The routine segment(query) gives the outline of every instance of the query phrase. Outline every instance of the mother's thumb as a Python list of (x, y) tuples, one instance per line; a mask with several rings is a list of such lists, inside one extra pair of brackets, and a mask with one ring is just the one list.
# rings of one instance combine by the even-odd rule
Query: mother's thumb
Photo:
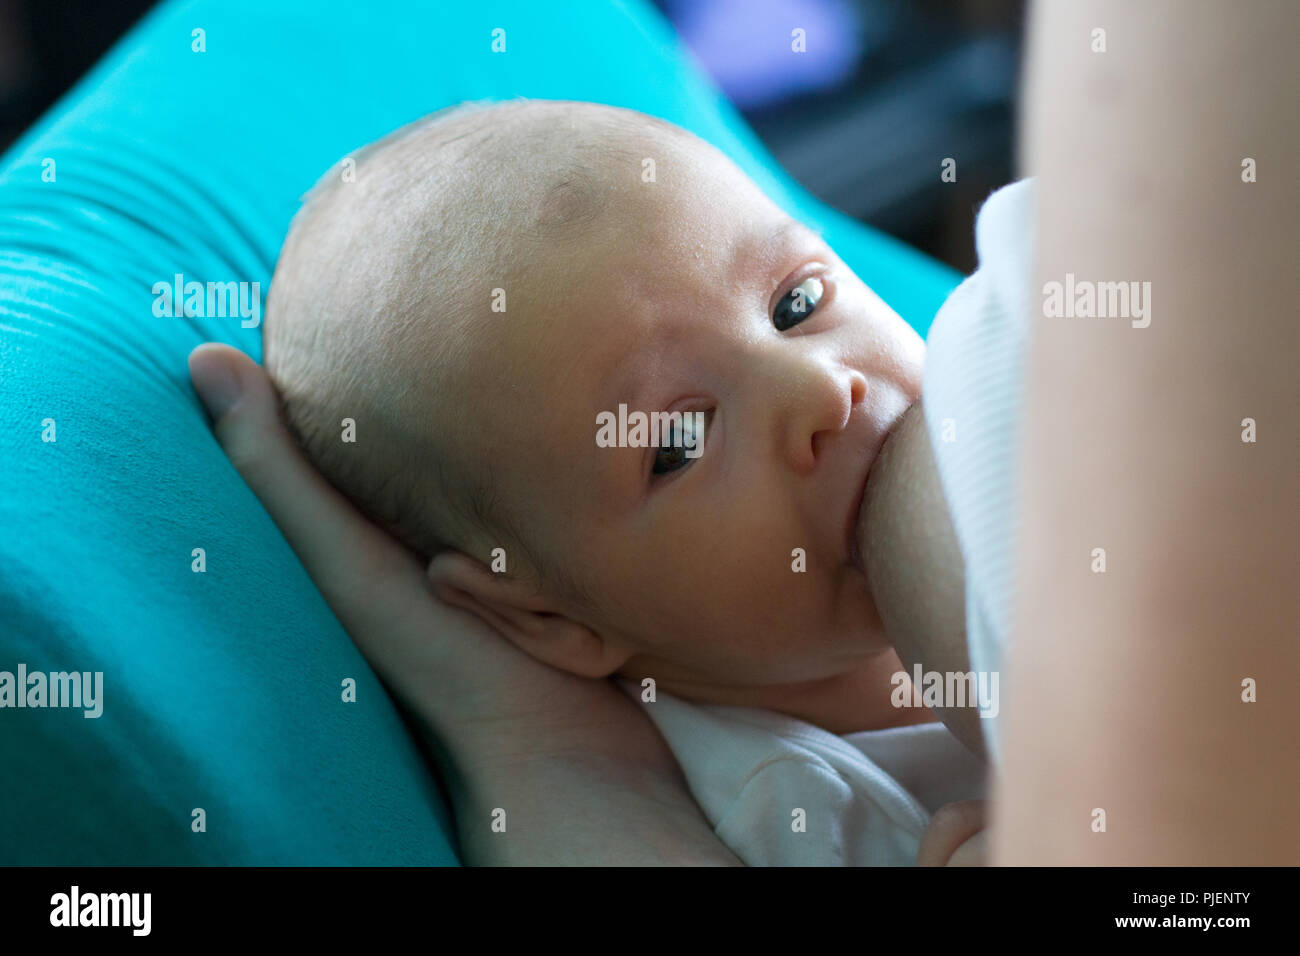
[(220, 421), (238, 402), (245, 392), (245, 381), (241, 373), (243, 364), (253, 364), (251, 359), (232, 347), (216, 343), (204, 343), (191, 352), (188, 363), (192, 381), (196, 392), (206, 408), (214, 423)]

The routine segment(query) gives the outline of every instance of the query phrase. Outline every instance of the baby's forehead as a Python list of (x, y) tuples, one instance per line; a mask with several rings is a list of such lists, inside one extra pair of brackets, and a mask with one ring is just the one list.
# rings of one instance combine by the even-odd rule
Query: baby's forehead
[[(674, 134), (631, 112), (611, 126), (607, 116), (588, 117), (579, 109), (570, 122), (593, 122), (606, 128), (585, 134), (580, 147), (567, 148), (564, 137), (546, 136), (546, 148), (525, 149), (535, 129), (526, 126), (483, 139), (474, 149), (505, 150), (503, 155), (464, 175), (466, 184), (489, 177), (505, 189), (466, 193), (451, 182), (436, 184), (420, 232), (428, 242), (445, 245), (444, 261), (436, 274), (408, 273), (410, 298), (436, 306), (449, 295), (462, 301), (447, 311), (470, 321), (416, 323), (421, 338), (461, 338), (466, 362), (483, 374), (508, 374), (501, 365), (515, 363), (551, 371), (566, 359), (555, 350), (583, 346), (572, 338), (594, 330), (574, 327), (601, 314), (602, 306), (660, 300), (668, 282), (681, 282), (684, 271), (722, 256), (785, 218), (738, 169), (701, 141), (678, 129)], [(410, 175), (411, 169), (395, 163), (389, 175)]]

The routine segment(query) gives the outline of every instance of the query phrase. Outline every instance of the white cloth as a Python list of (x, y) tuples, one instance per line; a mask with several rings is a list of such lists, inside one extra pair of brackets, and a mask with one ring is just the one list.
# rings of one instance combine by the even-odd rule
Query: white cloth
[[(643, 704), (680, 764), (691, 792), (721, 841), (747, 865), (915, 865), (919, 841), (934, 811), (945, 803), (984, 797), (984, 765), (938, 722), (837, 736), (806, 722), (765, 709), (690, 703), (660, 691), (655, 702)], [(640, 686), (621, 678), (616, 682), (634, 699), (640, 701)], [(799, 811), (803, 811), (803, 831), (797, 829)]]
[[(1033, 210), (1034, 182), (1028, 179), (1001, 188), (984, 203), (976, 222), (976, 244), (980, 267), (951, 294), (937, 314), (928, 336), (922, 392), (929, 436), (965, 566), (967, 642), (973, 671), (998, 674), (998, 715), (1007, 707), (1003, 652), (1013, 597), (1016, 521), (1016, 463), (1032, 290)], [(1000, 764), (996, 714), (979, 721), (991, 760)]]
[[(719, 838), (748, 865), (914, 865), (920, 840), (933, 812), (945, 803), (985, 797), (985, 767), (938, 722), (837, 736), (800, 720), (762, 709), (696, 704), (659, 692), (655, 702), (643, 704), (680, 764), (689, 787)], [(1020, 398), (1030, 273), (1032, 183), (1026, 181), (1002, 188), (985, 203), (975, 225), (980, 268), (954, 291), (937, 315), (930, 332), (923, 385), (929, 433), (966, 566), (968, 639), (974, 670), (998, 670), (1007, 622), (1013, 539), (1011, 531), (1015, 442)], [(980, 721), (991, 753), (996, 754), (995, 717)], [(618, 685), (639, 702), (640, 685), (622, 678)], [(955, 428), (955, 441), (944, 440), (948, 419)], [(805, 830), (796, 828), (802, 810)]]

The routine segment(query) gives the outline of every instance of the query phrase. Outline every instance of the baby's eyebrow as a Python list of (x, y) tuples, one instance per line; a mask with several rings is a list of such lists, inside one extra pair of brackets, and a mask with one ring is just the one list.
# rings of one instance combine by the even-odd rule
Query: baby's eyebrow
[(777, 232), (783, 234), (789, 232), (806, 234), (810, 237), (817, 238), (821, 238), (822, 234), (821, 230), (815, 228), (799, 220), (791, 218), (784, 223)]
[(799, 220), (792, 218), (786, 218), (761, 243), (759, 251), (760, 261), (770, 263), (787, 248), (798, 240), (807, 240), (822, 241), (822, 234)]
[(797, 219), (789, 218), (782, 222), (770, 236), (767, 245), (771, 247), (792, 238), (805, 234), (811, 237), (819, 238), (821, 234)]

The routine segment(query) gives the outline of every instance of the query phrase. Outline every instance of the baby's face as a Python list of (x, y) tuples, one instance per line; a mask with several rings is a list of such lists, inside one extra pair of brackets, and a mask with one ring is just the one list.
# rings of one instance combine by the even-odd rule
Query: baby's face
[[(477, 372), (494, 383), (481, 414), (491, 468), (539, 547), (593, 594), (598, 608), (557, 607), (599, 634), (625, 663), (620, 672), (630, 677), (655, 676), (664, 688), (785, 684), (842, 674), (888, 644), (853, 546), (853, 535), (867, 471), (889, 428), (919, 396), (924, 348), (919, 336), (858, 279), (820, 238), (778, 209), (729, 161), (703, 144), (664, 144), (656, 156), (656, 182), (641, 182), (641, 168), (600, 172), (610, 182), (606, 208), (593, 232), (571, 246), (540, 245), (523, 295), (509, 288), (508, 307)], [(648, 447), (600, 447), (598, 414), (631, 412), (705, 412), (706, 427), (699, 457)], [(801, 321), (782, 331), (777, 324), (792, 313), (800, 286), (807, 306)]]

